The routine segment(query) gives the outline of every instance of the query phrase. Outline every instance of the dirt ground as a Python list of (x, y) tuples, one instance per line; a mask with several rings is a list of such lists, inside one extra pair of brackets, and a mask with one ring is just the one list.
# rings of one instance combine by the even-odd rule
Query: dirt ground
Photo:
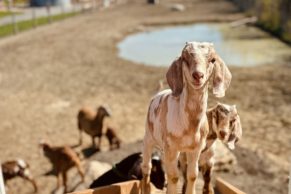
[[(31, 164), (31, 170), (36, 177), (41, 193), (49, 193), (55, 188), (56, 180), (53, 176), (42, 175), (50, 170), (50, 164), (40, 153), (38, 147), (39, 140), (44, 138), (56, 145), (61, 145), (65, 144), (74, 145), (78, 142), (78, 132), (76, 122), (76, 115), (80, 107), (87, 105), (93, 108), (105, 103), (111, 108), (113, 117), (108, 121), (118, 129), (118, 133), (125, 144), (135, 142), (143, 137), (145, 117), (150, 98), (157, 90), (159, 80), (165, 77), (166, 68), (151, 67), (138, 64), (118, 58), (116, 44), (127, 35), (139, 31), (146, 25), (171, 25), (207, 21), (215, 22), (235, 20), (244, 17), (230, 2), (222, 0), (177, 0), (163, 1), (159, 6), (147, 5), (144, 0), (129, 0), (120, 2), (116, 5), (104, 10), (87, 13), (11, 37), (0, 40), (0, 156), (1, 161), (17, 158), (23, 158)], [(230, 67), (234, 79), (224, 99), (215, 99), (210, 92), (210, 106), (219, 101), (236, 104), (241, 116), (243, 129), (243, 138), (235, 152), (241, 169), (234, 173), (220, 173), (224, 178), (248, 193), (253, 194), (262, 194), (287, 193), (287, 183), (288, 169), (291, 153), (291, 61), (281, 64), (246, 68)], [(33, 191), (32, 186), (20, 179), (16, 179), (9, 182), (9, 193), (29, 193)], [(178, 2), (186, 5), (187, 12), (174, 12), (170, 10), (168, 5), (174, 2)], [(82, 148), (90, 147), (91, 139), (84, 135), (85, 142)]]

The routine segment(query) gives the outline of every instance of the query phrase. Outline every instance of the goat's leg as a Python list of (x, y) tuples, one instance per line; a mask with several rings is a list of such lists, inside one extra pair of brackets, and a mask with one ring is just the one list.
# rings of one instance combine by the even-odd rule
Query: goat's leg
[(83, 130), (79, 129), (79, 145), (82, 145), (82, 131)]
[(38, 190), (38, 189), (37, 185), (35, 181), (32, 177), (28, 176), (24, 176), (23, 178), (30, 182), (33, 186), (34, 188), (34, 189), (35, 194)]
[(206, 163), (206, 164), (202, 166), (202, 171), (204, 182), (203, 190), (203, 194), (214, 194), (214, 192), (213, 188), (211, 184), (211, 177), (212, 169), (213, 165), (208, 163)]
[(195, 151), (187, 152), (187, 165), (188, 163), (187, 170), (187, 181), (186, 190), (186, 194), (194, 194), (196, 193), (195, 188), (196, 179), (198, 178), (199, 169), (199, 165), (198, 163), (201, 151), (200, 147), (199, 147), (194, 150)]
[(166, 174), (167, 174), (167, 179), (168, 183), (167, 188), (167, 194), (176, 194), (177, 192), (177, 184), (179, 179), (178, 160), (179, 153), (175, 150), (171, 150), (165, 149), (164, 158)]
[(86, 181), (85, 180), (85, 174), (83, 169), (80, 163), (79, 162), (76, 166), (79, 173), (81, 177), (82, 182)]
[(67, 176), (66, 171), (63, 171), (62, 174), (64, 189), (64, 193), (67, 193)]
[(102, 136), (99, 136), (98, 139), (98, 145), (96, 149), (99, 151), (101, 147)]
[(61, 178), (61, 172), (58, 172), (57, 177), (57, 189), (56, 187), (55, 191), (58, 191), (61, 186), (62, 183)]
[(143, 143), (143, 147), (142, 158), (143, 156), (142, 165), (142, 171), (143, 177), (141, 183), (141, 193), (144, 194), (150, 194), (151, 190), (150, 185), (150, 174), (152, 165), (151, 161), (151, 157), (153, 149), (153, 143), (146, 138), (145, 138)]
[(20, 177), (22, 177), (24, 179), (28, 181), (32, 184), (34, 188), (34, 192), (36, 193), (38, 189), (37, 186), (37, 185), (30, 172), (28, 168), (27, 168), (25, 169), (24, 170), (24, 171), (20, 173)]
[(180, 169), (182, 173), (183, 179), (182, 194), (185, 194), (186, 190), (187, 180), (187, 157), (185, 152), (181, 152), (183, 153), (180, 153), (179, 159)]

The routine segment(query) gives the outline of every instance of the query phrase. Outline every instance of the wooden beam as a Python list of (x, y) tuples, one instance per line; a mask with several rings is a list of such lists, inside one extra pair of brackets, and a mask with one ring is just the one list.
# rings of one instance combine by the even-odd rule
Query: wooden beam
[(90, 189), (81, 191), (77, 191), (70, 194), (140, 194), (140, 182), (138, 181), (128, 181), (126, 182), (125, 182), (114, 184), (107, 186), (101, 187), (94, 189)]
[(246, 194), (246, 193), (240, 190), (232, 185), (221, 178), (217, 178), (215, 184), (216, 188), (220, 194)]
[(4, 179), (2, 171), (1, 163), (2, 164), (0, 160), (0, 194), (6, 194), (5, 190)]

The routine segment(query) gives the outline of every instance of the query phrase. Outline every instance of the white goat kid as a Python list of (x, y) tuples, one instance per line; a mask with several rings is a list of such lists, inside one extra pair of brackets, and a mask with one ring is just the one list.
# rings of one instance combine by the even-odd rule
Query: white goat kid
[(149, 177), (151, 169), (151, 154), (154, 146), (160, 147), (163, 151), (165, 168), (168, 181), (167, 190), (167, 194), (174, 194), (177, 192), (178, 172), (177, 164), (178, 158), (180, 152), (187, 152), (187, 161), (189, 167), (187, 170), (187, 183), (186, 193), (189, 194), (195, 193), (195, 183), (198, 172), (198, 162), (201, 151), (205, 145), (206, 139), (208, 132), (208, 128), (202, 127), (207, 121), (206, 115), (208, 92), (208, 84), (211, 77), (213, 77), (213, 92), (217, 98), (225, 96), (225, 91), (229, 86), (231, 79), (231, 74), (221, 58), (216, 53), (211, 43), (187, 42), (180, 57), (175, 60), (170, 67), (166, 75), (171, 90), (165, 90), (157, 94), (151, 101), (148, 111), (144, 140), (143, 153), (143, 161), (142, 168), (143, 172), (142, 191), (145, 194), (150, 194)]
[(216, 53), (211, 43), (187, 42), (180, 57), (173, 62), (166, 75), (168, 84), (172, 90), (165, 90), (157, 94), (152, 100), (149, 107), (144, 138), (143, 155), (143, 170), (142, 193), (147, 194), (150, 192), (149, 181), (149, 175), (151, 168), (150, 158), (154, 145), (162, 149), (164, 156), (164, 162), (168, 180), (167, 194), (175, 194), (177, 191), (178, 173), (177, 162), (180, 151), (187, 152), (187, 159), (189, 168), (187, 170), (187, 186), (186, 193), (189, 194), (195, 193), (195, 181), (198, 174), (198, 161), (201, 151), (205, 145), (206, 139), (208, 133), (207, 128), (202, 127), (207, 120), (206, 115), (208, 92), (208, 83), (211, 77), (213, 77), (213, 93), (218, 97), (223, 97), (230, 83), (231, 78), (231, 74), (222, 60)]

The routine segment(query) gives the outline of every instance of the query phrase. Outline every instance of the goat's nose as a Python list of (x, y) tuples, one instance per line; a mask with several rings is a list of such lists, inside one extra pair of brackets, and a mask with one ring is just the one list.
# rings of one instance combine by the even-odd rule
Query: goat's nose
[(219, 132), (222, 139), (224, 139), (226, 135), (226, 132), (225, 131), (221, 131)]
[(204, 77), (204, 74), (200, 72), (194, 72), (192, 75), (193, 78), (198, 81)]

